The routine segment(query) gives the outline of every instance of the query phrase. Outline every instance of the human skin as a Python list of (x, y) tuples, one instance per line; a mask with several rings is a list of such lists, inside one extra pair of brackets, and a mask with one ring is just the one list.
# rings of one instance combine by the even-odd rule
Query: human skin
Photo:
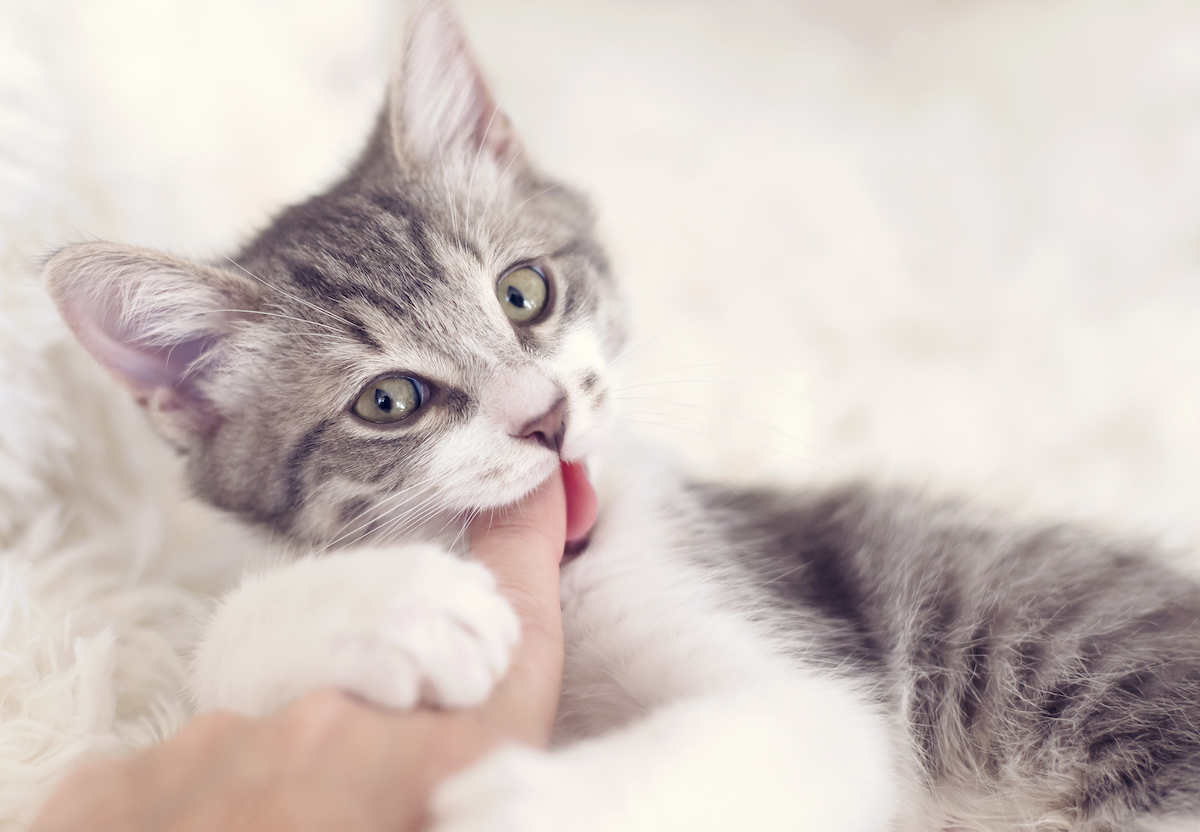
[(557, 705), (563, 657), (557, 574), (566, 536), (566, 509), (562, 479), (557, 475), (517, 505), (480, 517), (471, 525), (471, 555), (490, 567), (521, 620), (522, 635), (509, 672), (486, 703), (474, 710), (394, 712), (377, 707), (337, 690), (320, 690), (299, 699), (272, 717), (255, 720), (220, 711), (200, 716), (165, 743), (128, 759), (90, 762), (71, 774), (50, 798), (29, 832), (384, 832), (406, 832), (424, 827), (428, 797), (440, 782), (504, 741), (543, 747), (547, 744)]

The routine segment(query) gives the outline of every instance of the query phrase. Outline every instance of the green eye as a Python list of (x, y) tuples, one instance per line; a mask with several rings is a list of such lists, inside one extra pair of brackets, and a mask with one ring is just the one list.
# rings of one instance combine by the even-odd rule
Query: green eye
[(543, 312), (548, 296), (548, 284), (541, 271), (531, 266), (525, 266), (509, 272), (498, 283), (496, 291), (497, 297), (505, 314), (515, 323), (522, 324), (531, 323)]
[(353, 409), (355, 414), (366, 421), (379, 424), (393, 423), (408, 417), (421, 407), (427, 395), (426, 386), (416, 379), (405, 377), (388, 377), (374, 381), (365, 387), (358, 397)]

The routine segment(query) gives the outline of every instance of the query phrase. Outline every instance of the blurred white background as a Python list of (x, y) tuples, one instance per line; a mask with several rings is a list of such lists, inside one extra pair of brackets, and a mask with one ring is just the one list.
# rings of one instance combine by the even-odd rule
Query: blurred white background
[[(679, 447), (700, 470), (737, 478), (836, 479), (860, 474), (912, 480), (1009, 504), (1163, 534), (1173, 543), (1200, 544), (1200, 8), (1189, 0), (859, 0), (835, 3), (812, 0), (464, 0), (456, 5), (502, 103), (544, 168), (592, 192), (636, 321), (633, 353), (622, 364), (629, 417), (642, 433)], [(113, 238), (206, 257), (235, 244), (282, 206), (329, 182), (356, 153), (376, 109), (405, 9), (385, 0), (4, 0), (0, 49), (6, 123), (0, 124), (0, 196), (11, 256), (83, 238)]]
[[(1187, 0), (466, 0), (458, 8), (501, 102), (544, 168), (592, 192), (636, 321), (630, 352), (619, 364), (629, 427), (678, 450), (699, 471), (736, 480), (771, 478), (800, 482), (862, 476), (913, 481), (1041, 515), (1083, 518), (1200, 551), (1200, 4)], [(405, 9), (387, 0), (0, 0), (0, 720), (21, 730), (0, 731), (0, 831), (22, 830), (38, 797), (73, 759), (145, 746), (188, 718), (183, 655), (205, 610), (254, 548), (241, 528), (182, 498), (178, 466), (123, 395), (71, 344), (36, 281), (38, 258), (63, 242), (109, 238), (206, 258), (233, 247), (283, 206), (331, 182), (359, 150), (379, 102)]]

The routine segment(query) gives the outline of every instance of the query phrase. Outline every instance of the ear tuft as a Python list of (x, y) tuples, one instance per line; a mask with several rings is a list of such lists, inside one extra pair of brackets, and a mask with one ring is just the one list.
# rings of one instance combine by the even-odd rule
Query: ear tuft
[(392, 80), (388, 107), (397, 154), (429, 163), (472, 160), (481, 155), (507, 166), (521, 153), (521, 145), (507, 117), (497, 106), (474, 59), (461, 26), (447, 5), (439, 0), (426, 0), (417, 6), (410, 21), (401, 70)]
[(203, 383), (217, 359), (219, 342), (231, 331), (231, 324), (257, 305), (260, 288), (243, 277), (147, 250), (104, 243), (74, 245), (56, 253), (44, 266), (44, 279), (65, 321), (88, 351), (147, 409), (158, 432), (183, 451), (189, 449), (198, 437), (212, 433), (220, 424), (220, 415), (204, 392)]

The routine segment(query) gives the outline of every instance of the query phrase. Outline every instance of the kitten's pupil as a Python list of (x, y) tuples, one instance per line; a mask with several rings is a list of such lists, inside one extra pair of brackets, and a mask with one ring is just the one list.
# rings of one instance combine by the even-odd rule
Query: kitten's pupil
[(392, 409), (392, 399), (388, 396), (386, 392), (379, 388), (375, 388), (375, 406), (385, 413), (390, 413)]
[(508, 302), (514, 306), (522, 309), (526, 307), (526, 303), (524, 295), (514, 286), (509, 286), (507, 296)]

